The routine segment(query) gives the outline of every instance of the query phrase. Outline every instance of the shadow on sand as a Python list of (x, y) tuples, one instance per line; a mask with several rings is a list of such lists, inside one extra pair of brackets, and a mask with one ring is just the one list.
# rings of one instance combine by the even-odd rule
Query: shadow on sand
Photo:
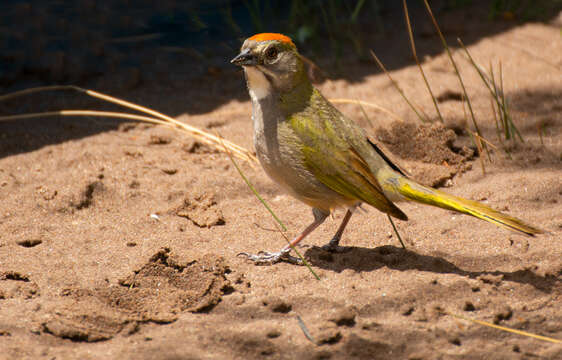
[(400, 271), (414, 270), (444, 274), (455, 274), (473, 279), (483, 276), (490, 276), (498, 277), (499, 281), (504, 280), (531, 285), (541, 291), (550, 293), (555, 285), (562, 285), (562, 280), (552, 276), (540, 276), (527, 269), (512, 272), (496, 271), (468, 271), (461, 268), (439, 256), (422, 255), (410, 250), (404, 249), (389, 245), (384, 245), (376, 248), (346, 247), (343, 253), (331, 253), (318, 247), (312, 247), (304, 253), (311, 265), (324, 269), (337, 272), (349, 269), (359, 272), (372, 271), (384, 267)]

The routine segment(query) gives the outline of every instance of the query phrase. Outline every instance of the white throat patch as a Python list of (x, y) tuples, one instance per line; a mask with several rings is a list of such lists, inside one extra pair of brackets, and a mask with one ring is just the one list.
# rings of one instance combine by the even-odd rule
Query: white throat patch
[(249, 92), (253, 102), (264, 98), (270, 94), (271, 89), (271, 85), (268, 80), (262, 72), (254, 67), (249, 66), (245, 66), (244, 69), (246, 74), (248, 85)]

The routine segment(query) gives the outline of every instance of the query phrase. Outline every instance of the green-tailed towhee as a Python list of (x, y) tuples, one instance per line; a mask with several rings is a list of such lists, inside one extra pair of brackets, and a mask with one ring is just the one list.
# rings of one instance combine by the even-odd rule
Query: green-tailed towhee
[[(296, 245), (321, 224), (335, 208), (346, 208), (347, 212), (337, 232), (325, 248), (337, 251), (341, 236), (354, 210), (362, 203), (366, 203), (397, 219), (407, 220), (407, 216), (395, 205), (395, 201), (408, 200), (439, 207), (470, 215), (527, 235), (539, 234), (543, 231), (477, 202), (460, 198), (432, 188), (421, 185), (409, 178), (370, 140), (361, 128), (342, 114), (312, 86), (296, 47), (290, 38), (282, 34), (262, 33), (248, 38), (242, 46), (241, 51), (231, 62), (243, 67), (252, 103), (255, 148), (260, 162), (267, 174), (286, 191), (312, 208), (314, 220), (301, 234), (292, 240), (291, 244)], [(291, 247), (287, 246), (277, 253), (244, 254), (257, 263), (274, 263), (282, 260), (298, 262), (296, 258), (289, 255)]]

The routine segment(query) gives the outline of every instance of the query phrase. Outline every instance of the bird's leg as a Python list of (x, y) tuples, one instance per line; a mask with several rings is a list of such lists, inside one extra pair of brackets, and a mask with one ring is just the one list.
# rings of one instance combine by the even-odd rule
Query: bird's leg
[(271, 253), (262, 251), (257, 254), (242, 253), (238, 254), (243, 256), (252, 261), (257, 265), (271, 265), (278, 262), (283, 261), (295, 264), (302, 265), (302, 261), (300, 258), (289, 255), (291, 249), (323, 223), (329, 214), (319, 209), (313, 208), (314, 221), (309, 225), (305, 229), (301, 234), (296, 237), (286, 246), (278, 252)]
[(328, 251), (333, 252), (342, 252), (344, 248), (339, 246), (339, 242), (344, 231), (352, 215), (355, 208), (350, 208), (352, 209), (348, 209), (337, 231), (333, 237), (328, 244), (324, 245), (322, 248)]

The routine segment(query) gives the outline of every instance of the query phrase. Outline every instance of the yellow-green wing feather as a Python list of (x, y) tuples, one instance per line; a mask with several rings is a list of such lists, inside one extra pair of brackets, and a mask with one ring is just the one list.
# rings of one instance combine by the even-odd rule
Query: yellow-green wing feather
[(390, 215), (399, 219), (407, 220), (407, 216), (385, 196), (380, 185), (360, 151), (361, 143), (357, 144), (358, 140), (362, 140), (365, 146), (370, 146), (365, 135), (353, 124), (349, 120), (343, 119), (343, 115), (329, 104), (320, 94), (316, 92), (310, 101), (316, 101), (313, 112), (304, 112), (293, 114), (289, 118), (293, 132), (298, 136), (302, 146), (302, 154), (307, 167), (319, 181), (334, 191), (349, 199), (365, 202)]

